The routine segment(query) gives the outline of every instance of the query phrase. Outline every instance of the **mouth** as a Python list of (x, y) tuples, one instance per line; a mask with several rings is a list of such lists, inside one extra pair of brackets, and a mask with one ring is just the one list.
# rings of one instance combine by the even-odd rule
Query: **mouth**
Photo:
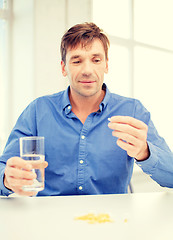
[(97, 81), (91, 80), (83, 80), (78, 82), (81, 82), (79, 83), (86, 84), (92, 84), (96, 82)]

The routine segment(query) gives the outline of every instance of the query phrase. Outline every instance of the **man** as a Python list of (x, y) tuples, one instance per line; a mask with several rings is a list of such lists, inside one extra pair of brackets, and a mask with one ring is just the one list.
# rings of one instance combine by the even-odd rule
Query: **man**
[(150, 118), (150, 114), (142, 105), (138, 100), (127, 98), (114, 94), (110, 93), (103, 81), (104, 81), (104, 74), (108, 72), (108, 53), (109, 41), (106, 35), (93, 23), (77, 24), (68, 30), (63, 36), (61, 44), (61, 53), (62, 59), (61, 64), (63, 76), (67, 76), (69, 80), (70, 84), (67, 90), (48, 96), (41, 97), (32, 102), (24, 111), (19, 118), (9, 137), (6, 147), (0, 159), (0, 186), (1, 194), (8, 195), (12, 192), (29, 196), (35, 195), (35, 192), (27, 192), (23, 191), (22, 186), (31, 184), (35, 178), (35, 174), (31, 172), (32, 167), (29, 161), (25, 161), (19, 157), (19, 138), (23, 136), (34, 136), (36, 135), (45, 137), (45, 155), (46, 159), (45, 166), (45, 189), (37, 194), (37, 196), (54, 195), (101, 194), (118, 193), (127, 193), (133, 169), (134, 159), (139, 166), (156, 181), (162, 186), (173, 187), (173, 154), (165, 143), (164, 139), (159, 136)]

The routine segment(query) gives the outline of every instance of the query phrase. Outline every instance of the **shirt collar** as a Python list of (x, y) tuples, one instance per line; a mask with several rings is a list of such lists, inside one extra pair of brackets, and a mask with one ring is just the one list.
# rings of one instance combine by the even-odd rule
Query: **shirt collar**
[(104, 83), (103, 82), (102, 88), (105, 92), (105, 95), (103, 101), (100, 103), (99, 108), (100, 108), (100, 112), (102, 112), (106, 107), (108, 103), (110, 97), (110, 93), (109, 89), (108, 89), (106, 84)]
[[(71, 107), (72, 109), (71, 104), (69, 99), (69, 95), (70, 87), (69, 85), (68, 87), (64, 92), (63, 98), (62, 101), (62, 106), (64, 111), (65, 109), (65, 114), (69, 114), (71, 111)], [(99, 109), (100, 107), (99, 112), (102, 112), (104, 110), (108, 103), (110, 96), (110, 92), (105, 83), (103, 83), (102, 88), (105, 92), (105, 95), (103, 100), (100, 104), (99, 107)]]
[(62, 101), (62, 107), (64, 111), (65, 109), (65, 114), (69, 114), (71, 111), (71, 107), (72, 109), (71, 104), (69, 99), (69, 95), (70, 87), (69, 85), (68, 87), (64, 92), (64, 93)]

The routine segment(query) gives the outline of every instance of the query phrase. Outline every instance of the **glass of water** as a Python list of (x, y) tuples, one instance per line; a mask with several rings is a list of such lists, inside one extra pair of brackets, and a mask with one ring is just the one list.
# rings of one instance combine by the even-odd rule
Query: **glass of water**
[(34, 183), (31, 185), (27, 185), (23, 186), (23, 190), (26, 191), (37, 191), (35, 192), (42, 191), (44, 188), (44, 171), (45, 173), (44, 166), (45, 155), (44, 150), (44, 137), (37, 136), (33, 136), (31, 137), (24, 137), (20, 138), (20, 157), (24, 160), (30, 161), (30, 162), (32, 166), (32, 172), (37, 174), (35, 175), (37, 175), (36, 179), (34, 179)]

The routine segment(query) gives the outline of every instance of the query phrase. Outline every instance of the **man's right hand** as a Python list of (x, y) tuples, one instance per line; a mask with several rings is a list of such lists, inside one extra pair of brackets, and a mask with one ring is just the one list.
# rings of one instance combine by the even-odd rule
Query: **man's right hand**
[[(31, 185), (33, 184), (33, 180), (36, 179), (36, 174), (31, 171), (32, 169), (32, 164), (28, 161), (21, 159), (23, 158), (17, 157), (13, 157), (7, 160), (4, 176), (4, 186), (17, 194), (25, 196), (32, 196), (37, 194), (37, 192), (31, 191), (33, 192), (28, 192), (23, 190), (22, 187), (25, 185)], [(43, 167), (47, 167), (47, 162), (45, 162)]]

